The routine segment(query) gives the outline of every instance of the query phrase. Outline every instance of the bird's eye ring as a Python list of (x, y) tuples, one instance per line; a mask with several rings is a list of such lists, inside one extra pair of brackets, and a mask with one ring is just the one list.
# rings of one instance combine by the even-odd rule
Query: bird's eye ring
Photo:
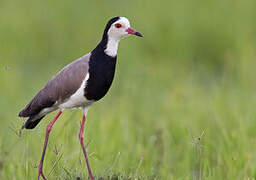
[(118, 23), (116, 24), (115, 25), (116, 28), (121, 28), (123, 26), (119, 23)]

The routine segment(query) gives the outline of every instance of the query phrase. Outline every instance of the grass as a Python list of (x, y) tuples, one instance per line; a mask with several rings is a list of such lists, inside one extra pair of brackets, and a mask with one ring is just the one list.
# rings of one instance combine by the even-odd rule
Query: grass
[[(117, 70), (113, 85), (108, 95), (89, 110), (86, 125), (85, 143), (88, 147), (92, 169), (98, 179), (173, 179), (177, 180), (204, 179), (210, 180), (223, 179), (256, 179), (255, 155), (256, 143), (256, 110), (256, 87), (255, 80), (256, 74), (255, 1), (251, 0), (181, 1), (134, 1), (119, 1), (113, 0), (101, 2), (95, 1), (88, 2), (80, 0), (76, 1), (13, 1), (1, 0), (0, 5), (0, 119), (0, 179), (16, 180), (23, 179), (35, 179), (37, 172), (36, 166), (39, 162), (47, 123), (54, 117), (55, 113), (49, 115), (32, 131), (23, 130), (20, 135), (19, 129), (25, 120), (17, 117), (18, 113), (41, 87), (66, 64), (88, 52), (98, 43), (103, 30), (103, 25), (111, 16), (122, 15), (129, 17), (132, 26), (144, 34), (142, 39), (132, 37), (121, 42), (119, 50)], [(80, 110), (65, 111), (53, 128), (47, 149), (44, 170), (49, 180), (64, 179), (87, 179), (87, 172), (78, 139), (79, 126), (83, 115)]]

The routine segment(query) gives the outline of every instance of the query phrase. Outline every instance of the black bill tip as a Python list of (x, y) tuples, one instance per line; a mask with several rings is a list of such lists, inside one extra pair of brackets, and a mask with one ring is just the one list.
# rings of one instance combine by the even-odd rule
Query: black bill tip
[(141, 37), (143, 37), (143, 35), (139, 32), (135, 32), (134, 35)]

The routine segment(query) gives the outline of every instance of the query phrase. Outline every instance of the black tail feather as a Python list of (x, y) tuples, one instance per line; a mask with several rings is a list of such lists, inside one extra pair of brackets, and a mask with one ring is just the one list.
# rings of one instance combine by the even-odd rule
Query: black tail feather
[(41, 120), (42, 119), (46, 116), (43, 116), (39, 118), (35, 119), (35, 116), (30, 116), (29, 118), (22, 127), (23, 130), (24, 128), (27, 129), (32, 129), (36, 127), (37, 125)]

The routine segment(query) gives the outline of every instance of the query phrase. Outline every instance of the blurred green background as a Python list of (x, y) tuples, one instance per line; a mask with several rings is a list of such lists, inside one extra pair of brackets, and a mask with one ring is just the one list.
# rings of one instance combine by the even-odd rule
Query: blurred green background
[[(127, 16), (133, 27), (144, 34), (144, 38), (130, 37), (120, 42), (117, 69), (113, 85), (105, 98), (91, 108), (88, 114), (85, 140), (89, 145), (90, 162), (95, 176), (107, 179), (114, 177), (121, 179), (244, 179), (254, 179), (256, 175), (256, 90), (255, 78), (256, 74), (256, 0), (163, 0), (159, 1), (147, 0), (110, 0), (106, 1), (64, 0), (22, 0), (0, 0), (0, 155), (0, 179), (10, 180), (35, 179), (37, 175), (36, 166), (40, 160), (46, 125), (56, 113), (49, 114), (33, 131), (24, 130), (20, 137), (16, 134), (25, 120), (17, 117), (18, 113), (51, 77), (67, 64), (92, 50), (100, 40), (106, 23), (112, 16)], [(45, 160), (44, 171), (50, 180), (63, 179), (87, 178), (87, 171), (78, 139), (78, 133), (82, 114), (80, 110), (70, 112), (66, 111), (56, 123), (51, 134)]]

